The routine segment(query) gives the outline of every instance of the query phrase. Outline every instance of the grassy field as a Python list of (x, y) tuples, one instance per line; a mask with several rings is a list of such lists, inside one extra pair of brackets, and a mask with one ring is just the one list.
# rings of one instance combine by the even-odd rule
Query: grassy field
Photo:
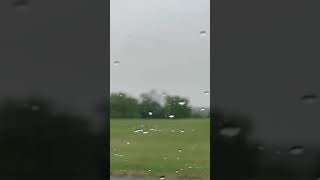
[(158, 177), (162, 176), (175, 178), (180, 177), (195, 177), (203, 179), (210, 179), (210, 135), (210, 121), (206, 119), (167, 120), (163, 119), (159, 120), (124, 120), (117, 119), (111, 121), (111, 165), (111, 176), (120, 176), (124, 175), (137, 176)]

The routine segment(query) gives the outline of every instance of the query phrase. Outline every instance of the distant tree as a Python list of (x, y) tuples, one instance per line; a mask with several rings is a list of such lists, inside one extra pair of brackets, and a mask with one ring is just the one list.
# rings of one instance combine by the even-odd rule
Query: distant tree
[(110, 97), (110, 117), (113, 118), (138, 118), (140, 117), (139, 110), (139, 104), (138, 100), (132, 97), (131, 97), (124, 93), (112, 93)]
[(141, 100), (142, 98), (140, 105), (140, 114), (142, 118), (163, 118), (165, 117), (164, 112), (164, 110), (159, 101), (160, 101), (159, 99), (160, 95), (154, 90), (149, 91), (151, 92), (141, 94)]
[(166, 116), (173, 115), (174, 115), (175, 118), (189, 118), (191, 115), (191, 108), (189, 105), (189, 101), (187, 98), (178, 96), (166, 96), (165, 102), (164, 109)]

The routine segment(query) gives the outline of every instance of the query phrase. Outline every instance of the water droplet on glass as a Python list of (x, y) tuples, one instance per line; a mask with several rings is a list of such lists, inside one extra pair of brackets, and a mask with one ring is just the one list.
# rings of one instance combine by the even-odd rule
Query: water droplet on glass
[(113, 154), (116, 156), (123, 157), (125, 155), (119, 154)]
[(202, 108), (201, 106), (200, 111), (205, 111), (206, 110), (203, 106)]
[(209, 91), (204, 91), (205, 96), (206, 95), (209, 95)]
[(227, 137), (233, 137), (239, 135), (240, 131), (241, 131), (240, 127), (234, 126), (225, 126), (227, 127), (222, 127), (224, 128), (220, 129), (219, 133), (220, 131), (220, 135)]
[(148, 172), (151, 172), (153, 170), (149, 169)]
[(186, 131), (182, 130), (179, 132), (183, 133)]
[(122, 97), (124, 95), (120, 93), (119, 96)]
[(315, 103), (317, 102), (318, 98), (316, 94), (307, 94), (302, 97), (301, 98), (301, 102), (306, 104), (310, 104)]
[(187, 167), (190, 169), (193, 167), (191, 166)]
[(167, 95), (164, 91), (162, 94), (163, 98), (164, 97)]
[(174, 172), (179, 173), (179, 170), (177, 170)]
[(169, 115), (169, 118), (174, 118), (176, 116), (174, 115)]
[(127, 145), (130, 145), (130, 142), (126, 142)]
[(203, 37), (207, 35), (207, 32), (203, 30), (204, 31), (200, 31), (200, 36), (201, 36)]
[(294, 146), (289, 149), (289, 154), (294, 155), (300, 155), (304, 153), (304, 148), (301, 146)]
[(265, 148), (264, 147), (260, 145), (260, 146), (257, 147), (258, 150), (263, 151)]
[(118, 61), (114, 61), (113, 65), (115, 66), (119, 66), (120, 64), (120, 62)]
[(18, 12), (24, 11), (28, 8), (29, 4), (29, 1), (27, 0), (14, 0), (12, 4), (16, 9), (16, 11), (20, 11)]
[(148, 134), (149, 132), (148, 131), (144, 131), (143, 134)]
[(134, 131), (135, 133), (142, 132), (144, 131), (141, 129), (135, 129)]
[(158, 179), (163, 180), (165, 179), (165, 176), (159, 176), (161, 177)]
[(179, 156), (178, 158), (177, 156), (176, 160), (180, 160)]
[(182, 152), (182, 149), (178, 149), (178, 152)]
[(31, 108), (32, 111), (37, 111), (41, 108), (37, 105), (32, 105)]
[(166, 160), (167, 158), (168, 157), (164, 157), (162, 158)]
[(176, 132), (174, 131), (176, 130), (171, 130), (172, 133)]
[(154, 114), (152, 112), (148, 112), (148, 113), (150, 116)]
[(185, 105), (187, 103), (185, 101), (181, 101), (177, 104), (181, 105)]
[(280, 150), (276, 150), (274, 153), (277, 155), (281, 154), (281, 151)]

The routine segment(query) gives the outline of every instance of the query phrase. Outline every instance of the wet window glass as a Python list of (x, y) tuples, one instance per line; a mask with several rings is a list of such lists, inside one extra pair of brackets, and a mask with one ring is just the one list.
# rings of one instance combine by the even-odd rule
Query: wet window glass
[(215, 0), (215, 22), (214, 26), (215, 38), (215, 51), (212, 72), (214, 94), (213, 143), (213, 175), (216, 180), (225, 179), (319, 179), (320, 171), (320, 161), (319, 141), (320, 137), (319, 124), (319, 42), (320, 38), (318, 21), (320, 14), (318, 2), (304, 1), (283, 1), (268, 0), (258, 1), (246, 0), (242, 1), (232, 0)]
[(106, 1), (97, 1), (90, 3), (85, 0), (54, 1), (46, 0), (2, 0), (0, 4), (0, 95), (0, 179), (101, 179), (106, 177), (105, 163), (107, 159), (105, 146), (106, 140), (104, 115), (97, 107), (99, 103), (106, 102), (108, 81), (108, 66), (106, 52), (106, 36), (108, 19), (106, 15)]
[(210, 0), (111, 0), (111, 21), (110, 84), (110, 172), (112, 180), (149, 179), (172, 179), (181, 178), (210, 180), (210, 174), (210, 58)]

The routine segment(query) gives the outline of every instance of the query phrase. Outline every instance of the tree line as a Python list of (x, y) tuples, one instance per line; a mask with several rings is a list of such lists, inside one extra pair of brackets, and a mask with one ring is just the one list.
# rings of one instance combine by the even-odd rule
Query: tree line
[(122, 92), (111, 93), (110, 98), (110, 118), (152, 118), (156, 119), (165, 118), (172, 118), (176, 119), (183, 118), (209, 118), (209, 111), (199, 110), (198, 112), (195, 108), (191, 107), (190, 102), (188, 98), (176, 95), (173, 96), (169, 95), (160, 95), (154, 90), (149, 91), (149, 92), (141, 94), (139, 99)]

